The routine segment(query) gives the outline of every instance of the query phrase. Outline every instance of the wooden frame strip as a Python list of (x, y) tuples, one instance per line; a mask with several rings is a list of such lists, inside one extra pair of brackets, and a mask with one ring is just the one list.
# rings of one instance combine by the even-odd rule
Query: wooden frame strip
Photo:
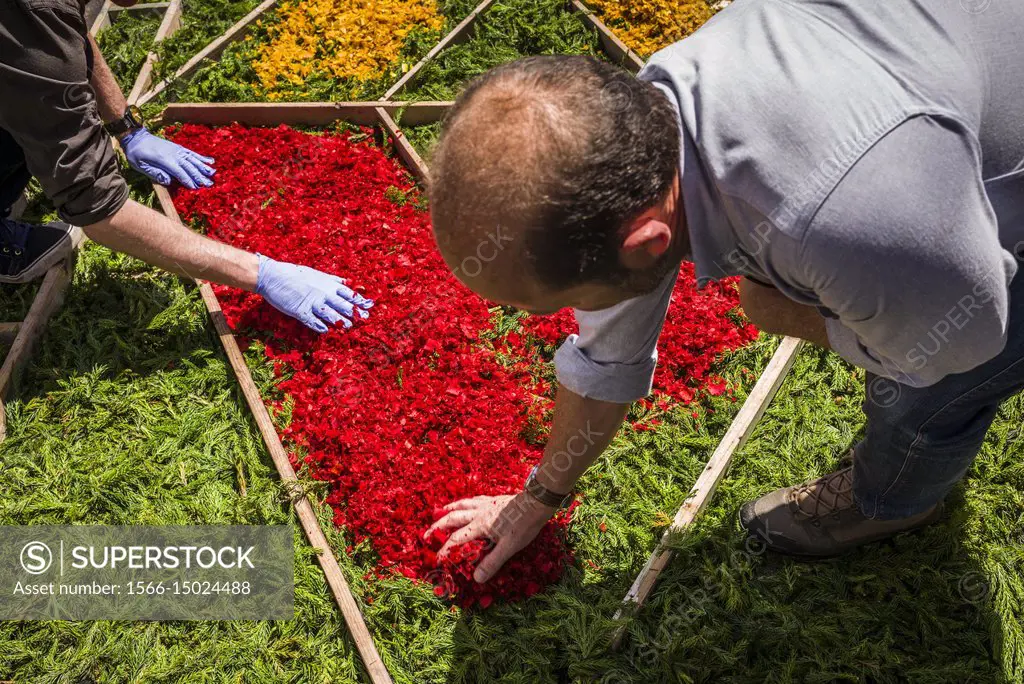
[(166, 90), (171, 84), (186, 78), (196, 71), (203, 61), (216, 58), (232, 43), (244, 36), (252, 25), (268, 10), (276, 6), (279, 0), (264, 0), (264, 1), (196, 54), (172, 75), (162, 80), (149, 90), (141, 95), (136, 104), (140, 106), (149, 102)]
[[(668, 546), (673, 537), (684, 532), (705, 509), (724, 475), (734, 455), (749, 438), (761, 417), (785, 379), (803, 344), (802, 340), (786, 336), (777, 349), (699, 477), (656, 548), (633, 583), (614, 617), (618, 620), (637, 611), (649, 596), (660, 574), (674, 556), (674, 550)], [(626, 633), (624, 623), (616, 632), (611, 646), (618, 649)]]
[[(154, 37), (153, 42), (154, 47), (176, 31), (180, 27), (183, 8), (181, 0), (170, 0), (166, 5), (166, 9), (161, 23)], [(147, 55), (146, 59), (139, 72), (127, 99), (128, 104), (136, 104), (141, 95), (151, 87), (154, 68), (158, 59), (157, 55), (153, 49)]]
[(108, 13), (115, 14), (123, 12), (128, 13), (145, 13), (157, 10), (164, 10), (170, 6), (172, 2), (166, 1), (160, 1), (156, 2), (144, 2), (127, 7), (123, 7), (115, 5), (108, 9)]
[(390, 118), (401, 126), (414, 126), (434, 123), (442, 120), (455, 103), (451, 101), (421, 101), (412, 103), (400, 102), (390, 102), (383, 104), (382, 108), (386, 110)]
[(593, 10), (588, 7), (580, 0), (570, 0), (570, 5), (584, 16), (585, 20), (595, 28), (602, 46), (607, 54), (615, 61), (624, 67), (635, 73), (642, 69), (645, 63), (641, 57), (622, 42), (596, 15)]
[(383, 102), (323, 102), (301, 103), (171, 103), (166, 107), (157, 123), (161, 125), (176, 123), (192, 123), (215, 126), (237, 123), (250, 126), (275, 126), (281, 124), (291, 125), (326, 126), (340, 119), (359, 125), (373, 126), (378, 123), (377, 108), (387, 104)]
[(51, 316), (61, 304), (74, 267), (75, 252), (71, 257), (49, 269), (45, 275), (32, 303), (24, 321), (19, 324), (3, 324), (7, 326), (17, 325), (16, 334), (0, 370), (0, 443), (6, 438), (6, 421), (4, 404), (8, 392), (18, 374), (30, 357), (35, 344), (42, 335)]
[(156, 2), (145, 2), (129, 7), (121, 7), (115, 4), (110, 0), (105, 0), (90, 24), (89, 33), (95, 38), (101, 30), (109, 27), (114, 22), (114, 15), (121, 13), (144, 13), (161, 12), (172, 3), (168, 1)]
[(382, 126), (393, 142), (396, 152), (405, 165), (410, 168), (420, 182), (426, 183), (429, 176), (428, 167), (424, 161), (409, 142), (387, 110), (379, 106), (376, 111)]
[(280, 124), (320, 126), (328, 125), (340, 119), (359, 125), (376, 125), (382, 123), (378, 110), (383, 109), (393, 122), (395, 116), (400, 116), (403, 124), (418, 125), (441, 120), (454, 103), (446, 101), (401, 102), (389, 101), (345, 102), (257, 103), (169, 103), (154, 124), (158, 126), (185, 122), (209, 125), (225, 125), (236, 123), (253, 126), (272, 126)]
[(497, 0), (483, 0), (450, 32), (439, 42), (418, 62), (407, 72), (390, 88), (384, 93), (382, 100), (392, 100), (402, 93), (415, 82), (421, 70), (441, 52), (451, 46), (459, 43), (468, 37), (478, 17), (488, 9)]
[[(291, 500), (310, 545), (318, 551), (317, 559), (324, 572), (329, 586), (373, 684), (392, 684), (392, 680), (381, 658), (360, 610), (329, 543), (321, 528), (310, 500), (302, 494), (296, 474), (234, 336), (227, 324), (219, 302), (209, 283), (196, 279), (196, 283), (214, 326), (243, 394), (286, 490), (296, 496)], [(163, 186), (153, 184), (162, 211), (171, 219), (182, 223), (169, 193)]]
[(101, 30), (105, 29), (111, 25), (110, 12), (113, 7), (116, 7), (111, 0), (104, 0), (103, 4), (91, 25), (89, 31), (90, 35), (95, 38)]

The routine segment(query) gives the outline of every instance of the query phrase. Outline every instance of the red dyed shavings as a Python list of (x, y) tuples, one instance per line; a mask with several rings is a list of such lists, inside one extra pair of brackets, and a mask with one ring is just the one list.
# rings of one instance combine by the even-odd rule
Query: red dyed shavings
[[(739, 304), (738, 292), (734, 284), (737, 278), (727, 278), (710, 283), (698, 292), (693, 263), (683, 262), (658, 345), (658, 364), (653, 382), (655, 393), (665, 395), (679, 402), (688, 403), (694, 399), (697, 391), (703, 389), (714, 397), (728, 390), (723, 379), (708, 377), (714, 363), (723, 352), (744, 346), (758, 336), (758, 329), (748, 322), (738, 323), (735, 312)], [(528, 318), (523, 323), (524, 330), (551, 346), (557, 345), (568, 335), (576, 331), (576, 325), (570, 308), (549, 316)], [(525, 341), (512, 348), (521, 353), (526, 354)]]
[[(369, 539), (380, 558), (379, 571), (432, 581), (441, 593), (466, 606), (522, 598), (557, 580), (572, 556), (561, 537), (569, 516), (560, 516), (485, 586), (471, 581), (479, 545), (466, 545), (439, 567), (434, 554), (445, 537), (426, 543), (420, 537), (444, 505), (467, 496), (516, 493), (542, 451), (521, 437), (532, 396), (527, 379), (499, 365), (478, 346), (479, 332), (489, 326), (488, 306), (451, 276), (435, 247), (426, 212), (413, 207), (417, 192), (404, 170), (372, 145), (351, 143), (347, 134), (310, 135), (285, 128), (247, 129), (237, 125), (215, 129), (186, 124), (172, 136), (176, 142), (217, 159), (216, 183), (212, 188), (177, 192), (174, 205), (185, 220), (201, 220), (211, 237), (278, 259), (306, 265), (347, 278), (351, 286), (377, 301), (368, 320), (318, 336), (250, 294), (226, 287), (215, 288), (229, 323), (266, 343), (266, 356), (286, 365), (292, 375), (279, 386), (295, 403), (283, 438), (304, 450), (312, 476), (329, 481), (336, 523), (347, 528), (358, 541)], [(401, 207), (384, 195), (392, 185), (408, 195)]]
[[(215, 288), (229, 324), (265, 343), (266, 356), (289, 375), (279, 385), (292, 403), (291, 420), (282, 437), (302, 452), (313, 476), (330, 482), (329, 497), (337, 524), (346, 527), (358, 542), (368, 539), (379, 556), (378, 575), (397, 574), (433, 582), (435, 593), (467, 606), (522, 599), (557, 581), (573, 554), (562, 541), (571, 513), (560, 515), (484, 586), (472, 582), (472, 571), (484, 548), (482, 541), (465, 544), (440, 564), (434, 554), (448, 537), (440, 533), (425, 543), (420, 536), (450, 502), (469, 496), (516, 493), (542, 451), (523, 437), (528, 422), (550, 406), (536, 398), (548, 393), (525, 364), (508, 369), (480, 345), (480, 332), (490, 328), (488, 306), (451, 276), (435, 247), (426, 212), (415, 208), (418, 192), (402, 167), (371, 145), (350, 141), (350, 134), (306, 134), (286, 128), (249, 129), (236, 125), (215, 129), (188, 124), (173, 132), (174, 141), (218, 160), (215, 187), (175, 193), (175, 205), (183, 219), (202, 222), (211, 237), (278, 259), (303, 264), (347, 278), (350, 286), (377, 301), (368, 320), (318, 336), (249, 293), (219, 286)], [(751, 326), (738, 326), (725, 315), (737, 306), (735, 287), (714, 284), (699, 295), (692, 291), (692, 266), (685, 265), (662, 337), (656, 386), (677, 399), (689, 400), (707, 375), (716, 353), (745, 343), (757, 333)], [(552, 342), (573, 329), (570, 311), (552, 317), (527, 319), (525, 336), (510, 334), (503, 340), (507, 348), (521, 352), (530, 334)]]

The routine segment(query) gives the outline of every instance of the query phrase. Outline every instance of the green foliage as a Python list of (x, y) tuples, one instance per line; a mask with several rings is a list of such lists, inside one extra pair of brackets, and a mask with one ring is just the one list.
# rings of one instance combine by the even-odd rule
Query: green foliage
[(385, 191), (385, 198), (398, 206), (404, 206), (408, 200), (406, 193), (396, 186), (389, 186)]
[(260, 3), (259, 0), (184, 0), (181, 26), (170, 36), (160, 43), (156, 50), (159, 60), (154, 71), (155, 80), (159, 80), (172, 74), (192, 57)]
[(97, 42), (121, 89), (126, 93), (130, 91), (152, 45), (154, 36), (161, 22), (161, 15), (154, 11), (133, 10), (113, 13), (114, 21), (110, 26), (100, 32), (97, 38)]
[[(82, 252), (68, 296), (7, 407), (9, 437), (0, 447), (1, 524), (289, 524), (292, 519), (282, 490), (234, 382), (197, 293), (178, 279), (89, 243)], [(360, 668), (312, 552), (304, 543), (300, 527), (295, 524), (297, 621), (281, 622), (132, 623), (128, 622), (0, 622), (0, 678), (24, 681), (235, 681), (243, 675), (256, 681), (353, 681)]]
[[(429, 163), (430, 156), (433, 148), (439, 138), (441, 130), (441, 122), (430, 123), (416, 126), (402, 126), (402, 130), (407, 139), (417, 152)], [(401, 123), (401, 117), (397, 120)]]
[[(500, 0), (479, 18), (469, 40), (446, 49), (422, 70), (402, 99), (411, 101), (424, 100), (453, 100), (469, 80), (495, 66), (530, 55), (585, 54), (604, 59), (595, 31), (584, 22), (578, 13), (571, 10), (560, 0)], [(430, 153), (440, 134), (440, 123), (403, 127), (403, 132), (420, 155), (429, 160)]]
[(497, 65), (530, 55), (585, 54), (597, 57), (602, 56), (596, 32), (583, 21), (580, 14), (568, 8), (564, 0), (500, 0), (481, 16), (470, 39), (466, 42), (446, 49), (421, 72), (414, 86), (403, 98), (413, 100), (453, 100), (468, 80)]

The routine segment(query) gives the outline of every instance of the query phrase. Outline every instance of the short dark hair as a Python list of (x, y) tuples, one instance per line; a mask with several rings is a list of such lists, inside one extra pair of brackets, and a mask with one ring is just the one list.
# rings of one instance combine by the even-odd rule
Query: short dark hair
[[(678, 172), (680, 150), (678, 120), (674, 107), (656, 87), (611, 64), (586, 56), (527, 57), (493, 69), (471, 81), (446, 117), (431, 169), (430, 195), (436, 230), (454, 230), (470, 217), (517, 227), (525, 238), (525, 253), (539, 282), (558, 290), (589, 282), (618, 282), (629, 276), (617, 257), (624, 225), (663, 199)], [(487, 126), (500, 128), (510, 118), (518, 122), (520, 138), (509, 139), (507, 131), (490, 141), (455, 141), (460, 135), (486, 136)], [(493, 157), (504, 143), (513, 159), (498, 161)], [(478, 127), (463, 122), (473, 116), (488, 119)], [(470, 192), (487, 198), (469, 201)], [(469, 202), (475, 206), (461, 209), (454, 205)]]

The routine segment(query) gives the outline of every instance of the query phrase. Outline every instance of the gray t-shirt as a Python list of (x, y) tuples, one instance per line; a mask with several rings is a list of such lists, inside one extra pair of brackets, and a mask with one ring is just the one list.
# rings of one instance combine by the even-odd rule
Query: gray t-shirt
[[(692, 36), (655, 54), (638, 77), (656, 84), (675, 106), (680, 116), (682, 193), (699, 284), (730, 275), (748, 275), (823, 313), (832, 348), (850, 363), (914, 386), (928, 386), (950, 374), (968, 371), (998, 354), (1005, 345), (1010, 284), (1024, 255), (1024, 24), (1024, 2), (995, 0), (985, 3), (945, 0), (738, 0)], [(581, 329), (558, 350), (555, 360), (559, 382), (585, 397), (624, 403), (648, 395), (657, 357), (656, 345), (676, 278), (674, 274), (656, 291), (600, 312), (575, 312)]]

